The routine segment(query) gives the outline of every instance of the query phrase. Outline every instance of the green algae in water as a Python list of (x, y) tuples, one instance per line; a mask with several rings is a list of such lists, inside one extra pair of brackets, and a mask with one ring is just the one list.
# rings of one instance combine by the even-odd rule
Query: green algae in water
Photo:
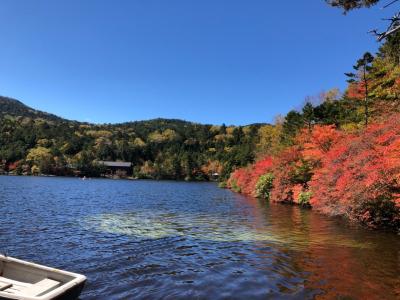
[(268, 242), (282, 244), (289, 248), (298, 249), (302, 249), (312, 246), (318, 246), (331, 245), (356, 248), (369, 248), (371, 244), (360, 242), (342, 235), (330, 236), (326, 234), (320, 234), (313, 232), (292, 231), (274, 226), (255, 227), (250, 220), (242, 220), (227, 218), (223, 216), (215, 215), (193, 214), (182, 214), (148, 211), (143, 212), (107, 214), (102, 214), (89, 217), (84, 220), (84, 225), (87, 229), (114, 234), (119, 234), (146, 239), (159, 239), (167, 237), (172, 237), (183, 236), (188, 238), (220, 242)]

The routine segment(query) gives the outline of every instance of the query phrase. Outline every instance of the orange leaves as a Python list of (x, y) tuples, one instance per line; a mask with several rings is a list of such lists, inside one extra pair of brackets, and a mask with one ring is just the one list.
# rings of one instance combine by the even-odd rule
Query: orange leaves
[(271, 201), (279, 201), (298, 202), (301, 192), (306, 192), (308, 187), (308, 182), (312, 175), (312, 170), (320, 161), (325, 154), (337, 140), (341, 138), (341, 133), (336, 130), (334, 126), (328, 126), (316, 125), (311, 133), (307, 130), (300, 132), (296, 139), (296, 145), (282, 151), (273, 158), (267, 157), (246, 168), (239, 169), (232, 173), (227, 186), (249, 195), (254, 195), (256, 184), (260, 176), (272, 171), (274, 177), (274, 184), (271, 193)]
[(274, 177), (273, 186), (270, 193), (270, 200), (275, 201), (286, 201), (298, 203), (300, 199), (309, 197), (311, 205), (320, 211), (333, 215), (344, 215), (352, 219), (363, 222), (373, 227), (383, 226), (394, 227), (400, 227), (400, 116), (396, 115), (383, 124), (372, 124), (365, 130), (356, 134), (347, 134), (338, 130), (333, 126), (322, 126), (316, 125), (311, 132), (304, 130), (297, 136), (295, 145), (286, 149), (272, 158), (268, 157), (249, 167), (237, 170), (232, 174), (231, 178), (240, 188), (241, 192), (250, 195), (254, 194), (256, 183), (260, 176), (266, 173), (272, 173)]
[(316, 161), (321, 159), (330, 149), (332, 145), (333, 145), (341, 138), (342, 134), (337, 130), (336, 130), (334, 125), (326, 125), (324, 126), (320, 125), (316, 125), (311, 133), (308, 133), (308, 130), (303, 130), (300, 134), (298, 138), (298, 142), (303, 143), (303, 149), (302, 153), (305, 159), (312, 160)]
[(354, 82), (348, 85), (347, 96), (352, 99), (363, 100), (365, 97), (365, 86), (364, 82)]
[[(313, 191), (312, 204), (317, 209), (334, 214), (345, 214), (349, 217), (363, 221), (368, 220), (368, 226), (379, 226), (387, 224), (391, 226), (398, 226), (393, 224), (397, 222), (400, 212), (396, 207), (398, 207), (398, 200), (395, 191), (399, 189), (400, 159), (400, 123), (397, 115), (384, 124), (374, 124), (364, 131), (357, 135), (344, 136), (321, 160), (321, 168), (315, 171), (313, 178), (310, 183), (310, 187)], [(334, 202), (337, 210), (332, 211), (328, 209)]]
[(265, 174), (269, 171), (272, 166), (272, 161), (271, 157), (265, 157), (247, 168), (243, 168), (235, 170), (231, 175), (227, 183), (229, 188), (234, 188), (235, 184), (240, 190), (240, 192), (249, 195), (254, 195), (257, 182), (260, 176)]
[[(382, 149), (384, 156), (385, 157), (383, 157), (385, 165), (391, 166), (395, 165), (399, 165), (400, 167), (400, 138), (398, 135), (392, 137), (392, 142), (385, 147), (386, 148)], [(397, 177), (400, 178), (400, 172)]]
[(20, 162), (18, 161), (16, 162), (10, 163), (8, 167), (9, 170), (11, 171), (15, 170), (18, 166)]
[(396, 207), (400, 208), (400, 194), (396, 194), (395, 196), (396, 196), (395, 200), (394, 200)]

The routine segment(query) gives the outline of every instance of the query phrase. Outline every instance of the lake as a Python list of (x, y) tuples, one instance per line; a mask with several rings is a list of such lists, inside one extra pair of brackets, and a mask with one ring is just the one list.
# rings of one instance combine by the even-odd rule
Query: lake
[(215, 183), (196, 183), (91, 179), (0, 176), (0, 252), (6, 252), (11, 256), (83, 274), (89, 278), (80, 300), (97, 299), (331, 299), (395, 299), (400, 297), (400, 236), (390, 233), (372, 231), (357, 227), (339, 219), (326, 217), (310, 210), (279, 204), (269, 204), (253, 198), (245, 197), (217, 187)]

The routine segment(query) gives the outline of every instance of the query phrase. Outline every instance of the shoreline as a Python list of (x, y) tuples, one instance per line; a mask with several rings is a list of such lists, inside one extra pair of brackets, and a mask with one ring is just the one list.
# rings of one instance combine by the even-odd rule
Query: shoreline
[(13, 174), (6, 174), (2, 173), (4, 174), (0, 174), (0, 176), (21, 177), (36, 177), (59, 178), (74, 178), (84, 180), (100, 179), (115, 180), (143, 181), (162, 181), (185, 182), (193, 182), (200, 183), (204, 182), (211, 183), (219, 183), (218, 181), (214, 180), (196, 180), (174, 179), (162, 179), (148, 178), (126, 177), (117, 177), (101, 176), (97, 177), (75, 176), (62, 175), (44, 174), (35, 175)]
[[(249, 195), (234, 191), (230, 188), (217, 185), (216, 187), (219, 189), (223, 189), (228, 190), (235, 194), (241, 195), (245, 197), (250, 197), (266, 204), (274, 204), (286, 206), (291, 206), (315, 212), (316, 213), (336, 220), (344, 225), (346, 224), (352, 227), (367, 229), (372, 231), (388, 233), (398, 235), (400, 236), (400, 232), (386, 228), (376, 228), (370, 227), (365, 224), (352, 220), (345, 216), (339, 215), (330, 215), (322, 212), (314, 208), (310, 205), (305, 206), (298, 203), (287, 201), (275, 201), (267, 200)], [(134, 181), (143, 181), (166, 182), (195, 183), (219, 183), (215, 181), (197, 181), (175, 180), (171, 179), (129, 178), (121, 178), (99, 177), (89, 177), (85, 178), (76, 176), (68, 176), (48, 175), (44, 174), (38, 175), (28, 175), (6, 174), (0, 174), (0, 176), (9, 177), (24, 177), (47, 178), (65, 178), (85, 180), (100, 179), (111, 180)]]

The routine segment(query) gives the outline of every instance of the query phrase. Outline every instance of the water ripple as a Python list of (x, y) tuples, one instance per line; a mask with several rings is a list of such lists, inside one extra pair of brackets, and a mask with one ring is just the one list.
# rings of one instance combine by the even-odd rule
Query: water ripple
[(344, 298), (361, 299), (399, 299), (400, 247), (399, 236), (374, 232), (351, 226), (339, 220), (324, 217), (311, 211), (289, 206), (266, 204), (252, 198), (246, 198), (218, 188), (214, 184), (141, 181), (83, 180), (62, 178), (6, 177), (0, 175), (0, 252), (4, 250), (14, 256), (44, 264), (85, 274), (89, 279), (80, 300), (99, 299), (326, 299)]

